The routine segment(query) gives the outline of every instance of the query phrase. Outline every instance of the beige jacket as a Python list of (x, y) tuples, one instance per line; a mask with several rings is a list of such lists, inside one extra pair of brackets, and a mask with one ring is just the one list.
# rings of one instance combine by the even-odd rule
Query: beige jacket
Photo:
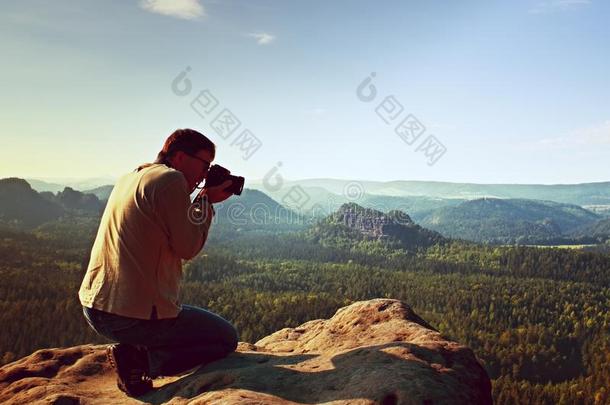
[(173, 318), (177, 316), (181, 308), (179, 301), (179, 286), (182, 275), (182, 259), (191, 259), (201, 250), (206, 240), (214, 212), (212, 205), (204, 201), (202, 211), (193, 211), (186, 180), (182, 173), (162, 164), (149, 164), (120, 178), (114, 187), (104, 212), (92, 250), (89, 265), (79, 291), (79, 299), (83, 306), (132, 318), (151, 319), (154, 306), (158, 319)]

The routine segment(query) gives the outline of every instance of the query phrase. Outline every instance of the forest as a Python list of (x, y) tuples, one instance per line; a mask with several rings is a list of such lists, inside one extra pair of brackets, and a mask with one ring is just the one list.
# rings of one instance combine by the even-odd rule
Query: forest
[[(292, 327), (312, 319), (331, 317), (338, 308), (355, 301), (383, 297), (401, 299), (445, 335), (472, 348), (492, 379), (495, 402), (499, 404), (526, 403), (555, 404), (600, 404), (609, 402), (610, 370), (610, 256), (604, 253), (562, 249), (481, 245), (451, 240), (414, 250), (402, 249), (390, 242), (362, 239), (347, 243), (344, 235), (327, 228), (321, 232), (236, 232), (222, 224), (212, 231), (204, 250), (184, 267), (182, 302), (206, 307), (224, 316), (236, 325), (242, 341), (253, 342), (283, 327)], [(0, 232), (0, 325), (0, 361), (5, 364), (43, 347), (60, 347), (106, 341), (89, 329), (82, 316), (77, 294), (97, 225), (96, 220), (73, 218), (26, 231), (3, 228)]]

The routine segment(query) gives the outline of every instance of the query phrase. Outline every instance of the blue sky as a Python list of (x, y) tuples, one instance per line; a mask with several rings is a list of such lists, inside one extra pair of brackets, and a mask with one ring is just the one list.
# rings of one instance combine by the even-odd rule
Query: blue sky
[[(365, 2), (361, 1), (198, 1), (194, 0), (40, 1), (0, 2), (0, 132), (3, 154), (0, 164), (0, 177), (80, 177), (117, 176), (153, 159), (166, 136), (176, 128), (193, 127), (205, 133), (218, 145), (217, 162), (250, 179), (260, 179), (280, 161), (283, 177), (293, 179), (326, 177), (371, 180), (428, 180), (491, 183), (569, 183), (610, 180), (610, 42), (610, 3), (598, 0)], [(413, 145), (408, 144), (393, 131), (399, 122), (411, 113), (426, 129)], [(224, 139), (212, 126), (212, 121), (226, 107), (242, 124)], [(205, 89), (219, 102), (214, 110), (202, 117), (190, 105)], [(366, 103), (357, 97), (357, 86), (373, 71), (377, 97)], [(173, 80), (189, 66), (190, 93), (181, 96), (171, 89)], [(375, 111), (388, 95), (403, 106), (389, 111), (388, 125)], [(427, 157), (421, 149), (431, 134), (447, 152)], [(249, 138), (249, 149), (239, 142)]]

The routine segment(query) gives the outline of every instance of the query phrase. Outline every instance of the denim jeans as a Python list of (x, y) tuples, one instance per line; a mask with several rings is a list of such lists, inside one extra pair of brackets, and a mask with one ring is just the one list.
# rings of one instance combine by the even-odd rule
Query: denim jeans
[(236, 349), (238, 338), (235, 328), (227, 321), (221, 317), (207, 310), (193, 306), (182, 305), (182, 309), (176, 318), (144, 320), (126, 317), (101, 311), (83, 306), (83, 313), (88, 323), (98, 334), (116, 342), (144, 346), (148, 349), (149, 371), (150, 377), (167, 376), (179, 374), (196, 366), (205, 364), (223, 358)]

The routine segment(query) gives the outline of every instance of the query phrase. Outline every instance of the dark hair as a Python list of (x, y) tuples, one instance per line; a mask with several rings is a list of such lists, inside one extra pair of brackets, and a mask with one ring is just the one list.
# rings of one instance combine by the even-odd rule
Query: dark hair
[(202, 149), (210, 152), (213, 160), (215, 153), (215, 146), (213, 142), (204, 135), (195, 130), (186, 128), (187, 129), (178, 129), (171, 134), (166, 140), (161, 151), (158, 154), (155, 163), (161, 163), (169, 165), (169, 158), (173, 156), (178, 150), (193, 155)]

